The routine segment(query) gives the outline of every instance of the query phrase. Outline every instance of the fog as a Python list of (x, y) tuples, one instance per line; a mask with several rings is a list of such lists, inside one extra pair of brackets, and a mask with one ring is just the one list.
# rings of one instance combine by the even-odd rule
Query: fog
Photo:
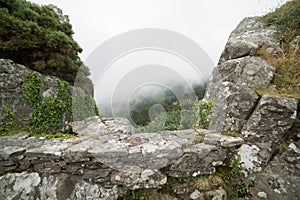
[(192, 84), (200, 84), (207, 80), (216, 64), (231, 32), (244, 17), (263, 15), (285, 2), (284, 0), (231, 0), (221, 1), (215, 0), (207, 1), (191, 0), (187, 1), (181, 0), (87, 0), (30, 0), (40, 4), (54, 4), (61, 8), (69, 17), (75, 33), (74, 38), (84, 50), (80, 55), (86, 65), (90, 67), (95, 91), (94, 96), (101, 113), (109, 113), (113, 115), (129, 112), (130, 102), (144, 99), (141, 96), (155, 95), (155, 90), (162, 88), (172, 91), (180, 101), (183, 97), (183, 91), (177, 91), (175, 85), (183, 84), (186, 91), (193, 93)]

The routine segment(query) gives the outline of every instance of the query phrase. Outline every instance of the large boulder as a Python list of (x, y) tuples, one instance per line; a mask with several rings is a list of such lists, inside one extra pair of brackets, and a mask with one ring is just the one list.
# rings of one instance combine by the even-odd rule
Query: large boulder
[(258, 49), (262, 47), (268, 48), (279, 49), (275, 40), (272, 39), (271, 35), (274, 31), (273, 27), (266, 27), (256, 18), (245, 18), (231, 34), (230, 37), (222, 54), (218, 65), (214, 70), (210, 79), (208, 85), (204, 98), (213, 102), (211, 123), (208, 129), (219, 131), (217, 132), (237, 131), (241, 130), (243, 125), (250, 115), (259, 99), (258, 95), (254, 92), (254, 88), (258, 88), (267, 87), (272, 80), (276, 70), (264, 60), (255, 56)]
[[(7, 110), (11, 108), (12, 112), (14, 113), (17, 124), (23, 126), (27, 126), (29, 122), (32, 117), (33, 109), (24, 97), (23, 94), (22, 86), (24, 83), (27, 76), (32, 73), (35, 72), (42, 81), (42, 87), (41, 91), (42, 101), (43, 103), (49, 97), (53, 98), (57, 98), (59, 87), (58, 82), (64, 83), (58, 78), (53, 76), (47, 76), (29, 69), (25, 66), (16, 63), (10, 60), (6, 59), (0, 59), (0, 120), (0, 124), (5, 123), (6, 121), (6, 114)], [(69, 130), (68, 124), (71, 118), (67, 114), (63, 114), (61, 118), (61, 131)], [(79, 101), (82, 97), (74, 95), (74, 92), (80, 90), (78, 87), (68, 86), (67, 91), (68, 95), (73, 96), (73, 102), (77, 100)], [(88, 101), (87, 99), (86, 102), (80, 102), (83, 103), (87, 103)], [(93, 113), (91, 116), (95, 115), (97, 113)], [(86, 95), (82, 90), (82, 94)], [(72, 106), (73, 110), (76, 109)], [(78, 110), (79, 108), (75, 108)]]
[(10, 60), (0, 59), (0, 102), (1, 100), (0, 109), (0, 122), (4, 122), (6, 111), (9, 106), (11, 106), (14, 113), (15, 113), (17, 122), (22, 125), (27, 124), (31, 118), (32, 109), (22, 95), (22, 89), (21, 85), (26, 76), (32, 71), (22, 65), (17, 64)]
[(293, 98), (287, 98), (278, 96), (264, 95), (259, 102), (256, 108), (251, 116), (245, 125), (242, 130), (242, 134), (247, 141), (254, 143), (269, 143), (271, 142), (275, 144), (279, 142), (283, 139), (285, 133), (293, 124), (296, 119), (297, 113), (298, 101)]
[(245, 57), (226, 61), (217, 66), (214, 70), (212, 76), (209, 81), (208, 87), (205, 96), (205, 98), (213, 101), (212, 115), (213, 113), (212, 121), (209, 128), (218, 131), (230, 131), (238, 129), (241, 129), (242, 125), (254, 108), (259, 98), (252, 88), (256, 88), (267, 87), (271, 81), (275, 72), (275, 69), (262, 59), (258, 57), (253, 57), (247, 56)]
[[(253, 199), (295, 199), (297, 192), (294, 185), (298, 185), (299, 173), (298, 165), (299, 156), (299, 152), (298, 148), (295, 144), (291, 143), (288, 151), (282, 154), (278, 154), (280, 146), (284, 145), (287, 131), (291, 128), (297, 118), (298, 100), (281, 96), (269, 95), (258, 95), (255, 91), (259, 88), (265, 88), (269, 87), (275, 74), (275, 68), (270, 65), (264, 60), (257, 56), (257, 51), (261, 48), (267, 49), (269, 53), (277, 53), (281, 51), (278, 42), (271, 36), (274, 32), (274, 27), (268, 27), (262, 24), (258, 18), (245, 18), (231, 34), (224, 50), (222, 54), (218, 65), (214, 70), (209, 82), (205, 95), (205, 100), (210, 100), (213, 102), (211, 122), (208, 129), (225, 133), (238, 134), (246, 141), (237, 150), (244, 176), (242, 180), (254, 187), (251, 192)], [(288, 177), (288, 173), (295, 175), (297, 178)], [(292, 151), (293, 156), (289, 156)]]
[(247, 144), (243, 144), (239, 149), (239, 153), (241, 156), (241, 162), (246, 171), (250, 173), (263, 170), (267, 165), (274, 154), (279, 144), (282, 143), (285, 136), (286, 131), (291, 128), (296, 119), (297, 114), (298, 100), (291, 98), (287, 98), (278, 96), (264, 95), (259, 102), (256, 108), (247, 122), (243, 128), (241, 132)]
[(278, 42), (272, 36), (275, 32), (277, 28), (266, 26), (261, 22), (259, 17), (248, 17), (241, 21), (237, 27), (231, 34), (219, 61), (219, 63), (225, 62), (225, 61), (242, 57), (249, 56), (254, 56), (258, 50), (262, 47), (267, 48), (275, 52), (281, 50), (278, 46)]
[(256, 179), (250, 191), (251, 193), (252, 199), (256, 200), (265, 199), (272, 199), (289, 200), (291, 199), (296, 200), (300, 200), (300, 192), (299, 188), (300, 180), (299, 178), (300, 174), (300, 153), (299, 144), (294, 143), (290, 143), (285, 151), (281, 154), (276, 155), (270, 162), (270, 164), (262, 171), (256, 174)]

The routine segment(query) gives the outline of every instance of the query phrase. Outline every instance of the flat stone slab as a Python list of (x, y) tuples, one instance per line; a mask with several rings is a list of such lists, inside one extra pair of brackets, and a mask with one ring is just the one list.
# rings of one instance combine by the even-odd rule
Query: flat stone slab
[[(49, 162), (55, 160), (62, 160), (71, 163), (86, 161), (98, 162), (114, 169), (123, 170), (133, 166), (143, 169), (161, 169), (169, 165), (186, 154), (194, 154), (199, 158), (203, 158), (213, 151), (217, 151), (221, 149), (225, 149), (243, 144), (243, 139), (238, 137), (232, 137), (223, 135), (206, 130), (183, 130), (181, 131), (168, 131), (156, 133), (143, 133), (128, 135), (120, 133), (101, 135), (82, 136), (75, 138), (62, 140), (38, 138), (34, 137), (26, 138), (26, 136), (1, 137), (0, 146), (0, 158), (2, 161), (13, 160), (18, 157), (18, 162), (40, 160), (41, 157), (47, 159), (42, 162)], [(225, 159), (222, 156), (219, 160)], [(205, 163), (208, 165), (211, 163)]]
[[(50, 196), (54, 199), (80, 199), (87, 195), (93, 199), (116, 199), (129, 190), (145, 188), (160, 188), (166, 184), (169, 177), (189, 177), (207, 174), (215, 173), (217, 166), (223, 164), (224, 159), (232, 155), (232, 147), (241, 146), (244, 142), (243, 138), (226, 136), (207, 130), (192, 130), (170, 131), (155, 133), (124, 134), (124, 128), (119, 131), (106, 131), (99, 134), (89, 134), (89, 130), (94, 130), (90, 124), (79, 130), (87, 133), (79, 137), (61, 140), (30, 137), (19, 135), (11, 137), (1, 137), (0, 142), (0, 199), (6, 198), (13, 199), (18, 197), (34, 199), (38, 196), (42, 199)], [(96, 127), (97, 120), (94, 122)]]

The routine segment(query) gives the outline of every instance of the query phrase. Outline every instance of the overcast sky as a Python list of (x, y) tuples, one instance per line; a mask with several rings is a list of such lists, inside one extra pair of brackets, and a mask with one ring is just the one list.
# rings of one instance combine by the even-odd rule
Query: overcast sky
[(261, 15), (273, 9), (284, 1), (282, 0), (185, 0), (84, 0), (29, 0), (41, 4), (54, 4), (61, 8), (65, 14), (68, 14), (75, 33), (74, 38), (84, 50), (80, 56), (84, 61), (95, 48), (108, 39), (123, 32), (143, 28), (161, 28), (166, 29), (180, 33), (190, 38), (200, 45), (207, 53), (214, 63), (217, 63), (220, 55), (222, 51), (230, 33), (244, 17), (249, 16)]

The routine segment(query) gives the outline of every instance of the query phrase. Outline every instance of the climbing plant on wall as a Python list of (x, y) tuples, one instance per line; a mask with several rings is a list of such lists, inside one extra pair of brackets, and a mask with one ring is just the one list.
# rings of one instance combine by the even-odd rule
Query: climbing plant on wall
[(33, 110), (32, 117), (30, 121), (30, 125), (29, 130), (36, 133), (55, 133), (60, 129), (63, 115), (67, 115), (69, 111), (71, 104), (71, 97), (68, 93), (68, 83), (61, 81), (57, 81), (57, 85), (58, 89), (56, 97), (47, 97), (43, 99), (42, 94), (42, 80), (36, 72), (31, 72), (26, 78), (22, 87), (23, 92), (23, 96), (27, 101)]

